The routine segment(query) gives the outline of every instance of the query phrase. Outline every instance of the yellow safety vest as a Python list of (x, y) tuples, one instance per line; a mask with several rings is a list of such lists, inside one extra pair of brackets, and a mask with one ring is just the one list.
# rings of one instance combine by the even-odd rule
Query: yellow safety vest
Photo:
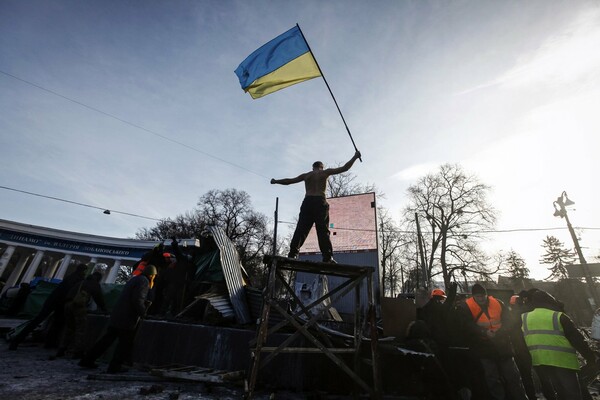
[(576, 351), (565, 336), (563, 327), (560, 322), (560, 318), (563, 313), (543, 308), (537, 308), (532, 311), (522, 315), (522, 329), (528, 349), (532, 357), (532, 362), (533, 366), (538, 366), (542, 365), (558, 367), (573, 370), (580, 370), (579, 362), (577, 358)]

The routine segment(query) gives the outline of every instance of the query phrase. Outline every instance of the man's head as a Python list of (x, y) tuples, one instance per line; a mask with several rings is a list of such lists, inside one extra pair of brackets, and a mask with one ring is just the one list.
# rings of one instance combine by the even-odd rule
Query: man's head
[(315, 161), (312, 166), (313, 168), (313, 170), (322, 170), (324, 168), (324, 164), (320, 161)]
[(472, 288), (472, 295), (476, 303), (481, 305), (486, 303), (487, 301), (487, 292), (485, 288), (481, 285), (479, 284), (475, 284)]
[(447, 298), (446, 294), (444, 290), (439, 288), (435, 288), (437, 289), (433, 289), (431, 293), (431, 298), (435, 300), (442, 301), (442, 302)]
[(152, 277), (157, 275), (158, 272), (156, 267), (154, 265), (150, 264), (146, 266), (143, 271), (142, 274), (148, 277)]
[(144, 269), (142, 273), (149, 281), (149, 285), (150, 289), (152, 289), (154, 285), (154, 280), (158, 273), (157, 267), (149, 263)]

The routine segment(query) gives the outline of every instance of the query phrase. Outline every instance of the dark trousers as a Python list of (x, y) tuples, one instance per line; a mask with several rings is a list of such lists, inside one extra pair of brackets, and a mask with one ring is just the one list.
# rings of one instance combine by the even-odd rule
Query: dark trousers
[(507, 393), (512, 400), (527, 400), (525, 392), (518, 369), (512, 357), (500, 360), (482, 358), (481, 362), (485, 376), (485, 380), (488, 388), (490, 397), (494, 399), (502, 400), (506, 398)]
[(577, 371), (550, 366), (535, 366), (534, 369), (540, 380), (542, 387), (542, 391), (546, 399), (569, 400), (581, 400), (582, 398)]
[(527, 396), (529, 400), (533, 400), (537, 399), (537, 395), (533, 378), (533, 370), (531, 362), (531, 358), (528, 353), (525, 355), (515, 351), (515, 355), (514, 359), (520, 373), (522, 382)]
[(65, 352), (69, 350), (75, 355), (83, 354), (84, 347), (85, 335), (87, 327), (87, 306), (84, 304), (78, 304), (72, 301), (68, 301), (65, 305), (64, 309), (65, 321), (65, 328), (59, 348), (59, 352)]
[(116, 371), (122, 366), (123, 362), (131, 359), (131, 353), (133, 348), (136, 329), (120, 329), (110, 326), (109, 325), (106, 332), (94, 345), (86, 354), (82, 359), (82, 363), (89, 364), (93, 363), (103, 354), (107, 351), (114, 341), (118, 339), (117, 347), (109, 364), (108, 370)]
[(328, 261), (332, 259), (333, 251), (330, 238), (329, 225), (329, 205), (324, 197), (318, 196), (306, 196), (301, 206), (298, 222), (294, 234), (290, 243), (290, 249), (289, 256), (293, 257), (297, 256), (313, 224), (315, 225), (319, 247), (322, 253), (323, 261)]

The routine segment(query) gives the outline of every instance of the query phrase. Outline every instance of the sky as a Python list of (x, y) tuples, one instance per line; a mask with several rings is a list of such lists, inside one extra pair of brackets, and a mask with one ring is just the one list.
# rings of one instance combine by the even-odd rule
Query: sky
[[(597, 183), (600, 116), (600, 5), (593, 1), (335, 1), (105, 1), (0, 0), (0, 186), (67, 200), (100, 208), (82, 206), (0, 188), (0, 219), (103, 236), (133, 237), (140, 228), (154, 226), (154, 219), (171, 218), (193, 209), (201, 196), (210, 190), (234, 188), (248, 192), (255, 209), (272, 218), (278, 197), (280, 221), (294, 221), (304, 194), (302, 186), (269, 185), (270, 178), (293, 177), (308, 170), (315, 159), (332, 166), (349, 160), (355, 150), (323, 79), (313, 79), (256, 100), (243, 92), (233, 71), (250, 53), (298, 22), (331, 88), (363, 159), (351, 169), (361, 183), (373, 184), (386, 195), (380, 202), (397, 220), (407, 203), (406, 188), (444, 163), (456, 163), (491, 187), (488, 200), (499, 213), (497, 228), (483, 245), (490, 253), (514, 250), (524, 258), (533, 278), (548, 277), (547, 266), (539, 264), (542, 240), (550, 234), (572, 247), (565, 221), (553, 216), (553, 202), (564, 190), (575, 203), (568, 214), (577, 231), (588, 263), (600, 254), (600, 212)], [(103, 208), (150, 218), (141, 218), (120, 213), (102, 214)]]

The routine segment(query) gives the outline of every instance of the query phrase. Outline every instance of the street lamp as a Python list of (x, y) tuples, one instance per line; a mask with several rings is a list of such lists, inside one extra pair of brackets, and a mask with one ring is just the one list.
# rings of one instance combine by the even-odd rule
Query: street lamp
[(600, 307), (600, 303), (594, 282), (592, 278), (586, 261), (584, 257), (576, 235), (568, 217), (566, 207), (576, 204), (568, 198), (566, 191), (563, 191), (561, 195), (553, 203), (555, 209), (554, 216), (566, 219), (567, 226), (571, 236), (583, 270), (587, 284), (589, 285), (591, 293), (596, 307)]

